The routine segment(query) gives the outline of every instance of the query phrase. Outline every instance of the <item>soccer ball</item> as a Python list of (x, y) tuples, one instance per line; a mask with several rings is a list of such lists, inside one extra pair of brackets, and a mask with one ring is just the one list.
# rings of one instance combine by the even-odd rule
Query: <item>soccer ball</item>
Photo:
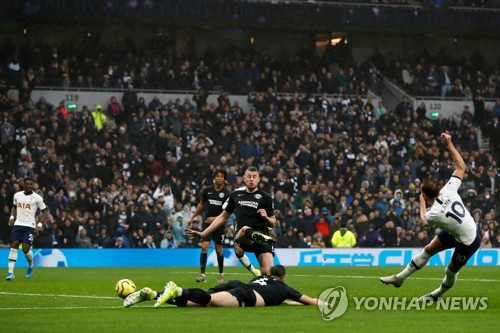
[(116, 294), (120, 297), (124, 299), (125, 298), (130, 294), (136, 291), (136, 286), (134, 282), (132, 280), (128, 279), (121, 279), (116, 283), (115, 290)]

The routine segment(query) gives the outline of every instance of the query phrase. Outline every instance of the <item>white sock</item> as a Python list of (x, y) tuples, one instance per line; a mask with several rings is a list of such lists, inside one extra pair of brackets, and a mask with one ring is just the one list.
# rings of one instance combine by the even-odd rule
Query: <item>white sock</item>
[(457, 280), (458, 276), (458, 272), (456, 273), (446, 268), (445, 271), (445, 276), (440, 286), (435, 290), (430, 293), (434, 297), (438, 297), (442, 296), (445, 292), (452, 288), (455, 283)]
[(11, 248), (8, 257), (8, 271), (9, 273), (13, 273), (14, 271), (15, 264), (18, 258), (18, 249)]
[(403, 271), (398, 274), (397, 273), (397, 278), (404, 281), (407, 278), (416, 271), (424, 267), (428, 262), (431, 256), (424, 250), (423, 250), (413, 258)]
[(249, 258), (244, 254), (243, 257), (239, 258), (239, 260), (246, 269), (253, 273), (257, 271), (250, 262)]
[(28, 265), (31, 269), (33, 266), (33, 253), (31, 249), (30, 249), (28, 253), (25, 254), (25, 256), (28, 262)]

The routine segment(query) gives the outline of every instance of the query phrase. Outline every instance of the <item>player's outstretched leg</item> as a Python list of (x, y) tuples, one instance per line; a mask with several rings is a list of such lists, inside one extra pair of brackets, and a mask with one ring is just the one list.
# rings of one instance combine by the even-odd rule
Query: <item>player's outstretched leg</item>
[(419, 300), (424, 301), (430, 300), (435, 301), (437, 301), (442, 298), (442, 297), (447, 291), (453, 287), (457, 280), (458, 276), (458, 272), (454, 272), (447, 267), (445, 270), (445, 276), (442, 281), (441, 285), (436, 289), (430, 293), (427, 294), (419, 298)]
[(141, 302), (149, 300), (154, 300), (157, 296), (157, 292), (148, 287), (144, 287), (139, 291), (132, 293), (126, 297), (123, 303), (124, 308), (125, 307), (129, 307)]
[(173, 300), (174, 298), (178, 296), (179, 292), (179, 289), (176, 284), (172, 281), (171, 281), (166, 284), (163, 294), (159, 297), (155, 303), (154, 307), (157, 308), (169, 301)]
[(401, 287), (404, 281), (412, 274), (426, 265), (429, 260), (431, 256), (425, 249), (415, 256), (405, 268), (404, 270), (397, 274), (380, 278), (380, 281), (385, 284), (389, 285), (389, 284), (393, 285), (397, 288)]
[(380, 281), (385, 284), (388, 285), (393, 285), (397, 288), (401, 287), (404, 281), (403, 280), (399, 280), (396, 274), (393, 275), (380, 278)]

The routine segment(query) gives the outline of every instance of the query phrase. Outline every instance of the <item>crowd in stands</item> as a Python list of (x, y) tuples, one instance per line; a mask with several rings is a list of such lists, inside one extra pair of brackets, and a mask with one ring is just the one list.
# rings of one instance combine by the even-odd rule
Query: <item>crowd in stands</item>
[[(198, 247), (198, 241), (186, 237), (185, 228), (204, 187), (212, 184), (212, 170), (223, 167), (228, 173), (228, 188), (233, 189), (242, 185), (242, 174), (248, 166), (258, 166), (261, 176), (261, 188), (273, 195), (278, 223), (275, 229), (278, 247), (423, 247), (438, 232), (420, 222), (418, 197), (421, 180), (432, 176), (446, 182), (453, 172), (453, 162), (439, 138), (440, 132), (449, 131), (469, 167), (460, 192), (481, 233), (484, 247), (498, 247), (500, 243), (498, 228), (500, 171), (498, 167), (500, 102), (493, 108), (486, 108), (481, 94), (473, 88), (474, 110), (464, 108), (459, 117), (427, 119), (424, 104), (415, 110), (405, 97), (394, 110), (386, 110), (382, 102), (374, 106), (369, 98), (363, 99), (369, 88), (376, 91), (384, 61), (377, 53), (362, 64), (339, 63), (335, 76), (330, 72), (329, 57), (335, 57), (337, 49), (317, 62), (298, 56), (283, 64), (274, 58), (242, 53), (236, 48), (227, 51), (225, 57), (208, 56), (192, 64), (191, 60), (168, 58), (143, 58), (133, 51), (114, 52), (111, 45), (91, 54), (83, 52), (78, 58), (68, 48), (51, 48), (50, 52), (37, 47), (18, 53), (18, 67), (9, 65), (5, 78), (7, 86), (14, 85), (19, 88), (19, 100), (3, 91), (0, 102), (1, 121), (0, 178), (0, 242), (7, 245), (9, 231), (7, 226), (13, 194), (21, 188), (23, 177), (33, 177), (50, 210), (50, 217), (38, 231), (35, 247), (128, 248), (146, 247), (151, 248)], [(101, 87), (125, 88), (122, 99), (112, 98), (107, 105), (68, 111), (64, 103), (44, 100), (32, 101), (29, 93), (33, 85), (79, 86), (80, 76), (88, 87), (90, 80)], [(157, 97), (147, 101), (139, 96), (133, 87), (163, 89), (197, 90), (192, 97), (163, 100)], [(253, 108), (245, 111), (224, 92), (218, 95), (217, 103), (207, 103), (207, 94), (218, 85), (234, 94), (247, 94)], [(490, 149), (478, 146), (478, 130), (490, 137)], [(225, 246), (231, 247), (235, 241), (230, 220), (226, 229)], [(194, 227), (200, 227), (203, 217), (197, 217)], [(51, 65), (42, 72), (47, 55)], [(113, 54), (126, 55), (113, 58)]]

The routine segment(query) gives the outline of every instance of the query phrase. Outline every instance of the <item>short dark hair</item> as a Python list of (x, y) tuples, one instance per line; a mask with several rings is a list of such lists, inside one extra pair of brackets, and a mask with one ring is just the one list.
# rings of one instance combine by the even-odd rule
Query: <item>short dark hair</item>
[(255, 166), (251, 166), (247, 168), (246, 171), (253, 172), (259, 172), (258, 168), (255, 167)]
[(436, 179), (429, 178), (425, 179), (424, 179), (422, 183), (421, 188), (422, 193), (424, 193), (426, 197), (430, 199), (434, 199), (438, 197), (441, 189), (441, 187)]
[(274, 265), (276, 266), (272, 266), (270, 270), (270, 274), (271, 276), (275, 276), (279, 278), (283, 278), (285, 276), (286, 270), (285, 272), (285, 267), (282, 265)]
[(225, 180), (227, 179), (227, 172), (225, 170), (221, 169), (215, 169), (213, 174), (213, 178), (215, 178), (218, 174), (222, 174)]
[(31, 177), (25, 177), (23, 180), (23, 182), (30, 181), (34, 182), (34, 179)]

